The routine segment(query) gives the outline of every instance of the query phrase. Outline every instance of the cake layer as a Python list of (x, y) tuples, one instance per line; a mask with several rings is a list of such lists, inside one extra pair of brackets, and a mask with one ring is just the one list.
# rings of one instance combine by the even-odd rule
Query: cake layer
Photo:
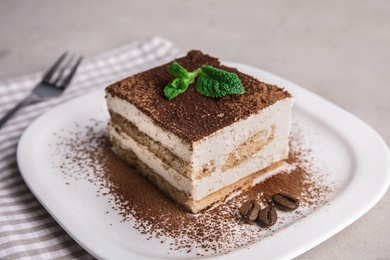
[[(292, 98), (287, 98), (278, 101), (256, 114), (250, 116), (244, 120), (240, 120), (196, 142), (189, 144), (174, 134), (153, 123), (148, 116), (131, 104), (126, 101), (112, 95), (108, 93), (106, 97), (110, 113), (115, 116), (111, 118), (116, 125), (121, 125), (123, 130), (133, 137), (143, 135), (142, 139), (149, 139), (145, 145), (149, 147), (152, 152), (158, 147), (166, 151), (164, 158), (160, 158), (172, 167), (178, 169), (179, 167), (181, 173), (192, 180), (195, 180), (214, 173), (225, 172), (234, 167), (250, 159), (257, 158), (256, 168), (250, 167), (243, 170), (248, 174), (254, 171), (267, 167), (268, 160), (263, 160), (264, 155), (268, 150), (262, 150), (268, 146), (279, 150), (274, 150), (275, 158), (271, 163), (287, 158), (288, 150), (288, 139), (291, 121), (291, 109), (293, 102)], [(169, 163), (170, 159), (175, 159)], [(138, 137), (137, 142), (141, 140)]]
[(116, 132), (124, 132), (136, 142), (140, 145), (147, 147), (150, 152), (154, 154), (163, 162), (178, 172), (186, 177), (191, 178), (193, 170), (192, 165), (189, 161), (185, 161), (181, 158), (175, 154), (169, 149), (162, 145), (161, 142), (156, 141), (149, 136), (145, 133), (141, 132), (135, 125), (120, 115), (116, 113), (110, 111), (111, 120), (110, 124), (115, 128)]
[(147, 165), (133, 152), (128, 149), (124, 149), (113, 139), (113, 146), (116, 153), (130, 164), (136, 167), (137, 170), (157, 186), (166, 194), (174, 200), (185, 207), (193, 213), (198, 213), (220, 203), (224, 202), (232, 193), (245, 191), (250, 189), (254, 184), (260, 182), (259, 178), (262, 180), (278, 173), (277, 169), (283, 165), (285, 161), (280, 161), (262, 170), (255, 172), (250, 175), (243, 178), (236, 182), (224, 187), (217, 191), (212, 193), (200, 200), (195, 200), (187, 195), (186, 193), (178, 189)]
[(253, 173), (286, 158), (288, 150), (283, 143), (271, 143), (263, 147), (259, 153), (254, 156), (247, 157), (247, 160), (224, 171), (220, 169), (214, 169), (213, 173), (200, 178), (192, 179), (183, 175), (181, 171), (173, 168), (168, 164), (161, 160), (162, 154), (151, 152), (147, 146), (142, 145), (129, 136), (126, 132), (122, 131), (121, 127), (110, 123), (109, 128), (109, 132), (111, 140), (123, 149), (130, 151), (136, 155), (139, 159), (173, 186), (195, 200), (200, 200), (217, 191), (240, 180)]

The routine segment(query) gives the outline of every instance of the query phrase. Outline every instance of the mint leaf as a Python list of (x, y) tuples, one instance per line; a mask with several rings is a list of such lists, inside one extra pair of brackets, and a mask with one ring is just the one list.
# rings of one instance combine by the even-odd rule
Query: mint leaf
[(182, 78), (176, 78), (164, 88), (164, 95), (170, 100), (174, 98), (185, 91), (188, 87), (189, 86), (188, 79)]
[(189, 84), (188, 80), (184, 78), (177, 78), (171, 82), (172, 87), (176, 89), (181, 90), (183, 92), (188, 88)]
[(240, 80), (236, 74), (212, 67), (213, 66), (204, 65), (200, 68), (192, 72), (189, 72), (177, 62), (173, 62), (168, 68), (169, 73), (176, 77), (173, 81), (168, 84), (164, 89), (164, 95), (170, 100), (182, 93), (185, 92), (189, 85), (195, 81), (195, 78), (199, 76), (196, 86), (197, 91), (204, 96), (217, 98), (232, 94), (244, 94), (244, 89)]
[(242, 94), (245, 92), (241, 82), (239, 78), (236, 74), (219, 69), (214, 67), (205, 65), (201, 67), (202, 73), (198, 80), (196, 88), (201, 94), (206, 96), (213, 97), (221, 97), (225, 96), (229, 94)]
[(206, 77), (208, 76), (201, 75), (198, 79), (196, 86), (196, 90), (201, 94), (208, 97), (212, 97), (216, 98), (224, 96), (228, 94), (229, 94), (229, 87), (227, 84), (221, 83), (216, 80)]
[(174, 88), (169, 85), (164, 88), (164, 96), (170, 100), (174, 98), (180, 94), (180, 90)]
[(170, 74), (176, 77), (183, 77), (188, 78), (189, 76), (189, 75), (188, 71), (177, 62), (175, 60), (168, 68), (168, 70)]

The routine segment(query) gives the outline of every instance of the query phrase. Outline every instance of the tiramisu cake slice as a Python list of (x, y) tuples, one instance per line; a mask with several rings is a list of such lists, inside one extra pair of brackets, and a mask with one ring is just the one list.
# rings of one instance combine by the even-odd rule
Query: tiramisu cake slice
[[(288, 92), (274, 85), (264, 83), (235, 69), (222, 65), (218, 59), (197, 51), (190, 51), (187, 56), (174, 60), (189, 72), (197, 71), (197, 75), (189, 83), (188, 87), (175, 96), (167, 96), (167, 86), (182, 75), (167, 70), (174, 62), (157, 67), (122, 80), (106, 87), (106, 99), (111, 119), (109, 123), (109, 135), (116, 153), (135, 167), (169, 196), (195, 214), (217, 203), (222, 202), (233, 192), (250, 189), (255, 178), (281, 165), (288, 155), (289, 145), (289, 137), (293, 99)], [(199, 68), (205, 65), (209, 65), (217, 69), (235, 74), (242, 83), (243, 90), (235, 94), (222, 93), (221, 97), (204, 96), (198, 88)], [(229, 85), (221, 85), (219, 90), (229, 88)], [(208, 80), (207, 74), (202, 80)], [(188, 80), (187, 73), (183, 78)]]

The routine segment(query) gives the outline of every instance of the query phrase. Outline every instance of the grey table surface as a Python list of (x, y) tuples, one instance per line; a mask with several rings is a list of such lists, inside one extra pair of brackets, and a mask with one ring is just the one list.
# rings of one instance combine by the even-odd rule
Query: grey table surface
[[(69, 0), (65, 1), (33, 0), (28, 1), (14, 0), (1, 0), (0, 5), (0, 80), (45, 69), (62, 51), (68, 50), (84, 54), (89, 57), (136, 39), (144, 39), (157, 35), (169, 39), (181, 50), (199, 49), (223, 59), (253, 65), (283, 77), (306, 88), (356, 115), (375, 129), (389, 145), (390, 142), (390, 35), (390, 1), (356, 1), (350, 0), (334, 1), (254, 1), (213, 0), (191, 1), (187, 0), (143, 1), (139, 0), (125, 1), (87, 1)], [(388, 191), (381, 201), (361, 218), (336, 235), (302, 255), (297, 259), (390, 259), (390, 226), (388, 220), (390, 216), (390, 194)]]

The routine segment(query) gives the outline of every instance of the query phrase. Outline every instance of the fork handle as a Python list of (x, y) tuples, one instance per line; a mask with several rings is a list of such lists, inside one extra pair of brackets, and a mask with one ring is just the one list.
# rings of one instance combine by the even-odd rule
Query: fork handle
[(32, 96), (33, 95), (30, 95), (26, 97), (26, 98), (21, 101), (4, 115), (0, 120), (0, 129), (17, 111), (26, 105), (30, 104), (34, 100)]

